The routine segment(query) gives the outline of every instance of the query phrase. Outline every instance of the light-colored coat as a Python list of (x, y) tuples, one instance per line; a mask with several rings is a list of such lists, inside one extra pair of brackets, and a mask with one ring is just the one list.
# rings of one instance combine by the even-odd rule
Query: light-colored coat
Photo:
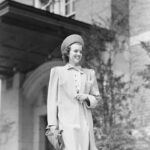
[[(88, 125), (89, 130), (89, 143), (85, 143), (85, 144), (89, 144), (89, 150), (97, 150), (95, 143), (93, 131), (93, 121), (91, 113), (91, 108), (93, 108), (96, 106), (100, 96), (98, 88), (94, 70), (81, 68), (81, 82), (80, 93), (87, 94), (90, 102), (90, 106), (88, 106), (85, 102), (81, 107), (81, 105), (75, 98), (77, 94), (76, 91), (75, 86), (75, 82), (72, 74), (71, 67), (68, 66), (70, 65), (64, 65), (66, 66), (56, 67), (51, 69), (49, 85), (48, 91), (47, 110), (48, 125), (52, 125), (59, 126), (60, 129), (64, 130), (63, 135), (64, 133), (64, 142), (66, 146), (65, 150), (78, 150), (74, 147), (76, 147), (75, 143), (71, 140), (79, 137), (74, 137), (77, 130), (76, 129), (80, 128), (81, 124), (80, 121), (81, 115), (85, 114), (86, 121)], [(82, 109), (84, 113), (80, 113), (79, 109)], [(71, 149), (67, 149), (70, 145)]]

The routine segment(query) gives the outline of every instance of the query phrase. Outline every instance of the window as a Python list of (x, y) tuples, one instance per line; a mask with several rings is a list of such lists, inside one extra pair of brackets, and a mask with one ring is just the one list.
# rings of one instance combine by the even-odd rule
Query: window
[(35, 7), (48, 11), (52, 13), (53, 13), (61, 15), (68, 17), (74, 18), (75, 14), (75, 1), (77, 0), (35, 0)]
[(70, 17), (75, 15), (75, 0), (65, 0), (65, 9), (64, 7), (65, 12), (65, 16)]

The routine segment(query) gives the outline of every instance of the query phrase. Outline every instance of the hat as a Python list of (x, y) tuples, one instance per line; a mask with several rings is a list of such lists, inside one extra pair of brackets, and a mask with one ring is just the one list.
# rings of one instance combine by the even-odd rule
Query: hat
[(80, 35), (76, 34), (73, 34), (65, 38), (61, 45), (61, 53), (64, 54), (67, 47), (73, 44), (74, 43), (79, 43), (83, 46), (84, 46), (84, 42), (82, 37)]

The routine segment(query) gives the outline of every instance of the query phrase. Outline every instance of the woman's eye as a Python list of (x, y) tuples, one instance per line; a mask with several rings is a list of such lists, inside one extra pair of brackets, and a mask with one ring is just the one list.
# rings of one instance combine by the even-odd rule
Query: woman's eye
[(78, 53), (82, 54), (82, 51), (78, 50), (73, 51), (76, 53)]

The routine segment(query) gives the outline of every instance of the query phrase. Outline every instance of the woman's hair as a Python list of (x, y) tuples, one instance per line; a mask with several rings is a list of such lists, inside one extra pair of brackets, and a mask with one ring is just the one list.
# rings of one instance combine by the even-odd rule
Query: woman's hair
[(72, 46), (67, 46), (69, 47), (66, 47), (64, 51), (66, 51), (62, 54), (62, 58), (65, 63), (68, 63), (69, 61), (69, 54), (71, 47)]
[[(71, 46), (72, 44), (68, 46), (64, 49), (64, 53), (62, 54), (62, 58), (65, 63), (68, 63), (69, 61), (69, 55), (71, 48)], [(77, 44), (82, 46), (83, 45), (79, 43), (75, 43)]]

